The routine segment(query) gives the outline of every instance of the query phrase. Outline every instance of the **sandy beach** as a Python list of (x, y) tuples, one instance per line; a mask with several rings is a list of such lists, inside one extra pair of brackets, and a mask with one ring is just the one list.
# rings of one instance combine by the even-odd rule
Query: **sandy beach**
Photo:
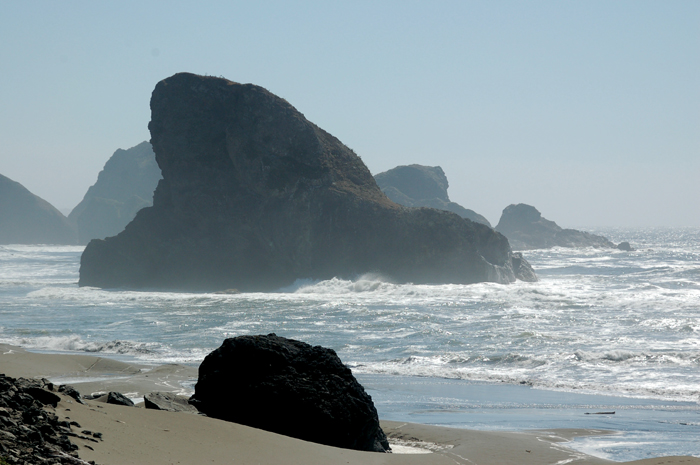
[[(382, 421), (382, 426), (396, 452), (392, 454), (369, 453), (324, 446), (194, 414), (153, 410), (107, 404), (100, 399), (88, 400), (83, 405), (69, 397), (61, 395), (61, 400), (54, 410), (60, 419), (80, 423), (80, 431), (102, 432), (102, 441), (74, 438), (81, 459), (106, 465), (139, 464), (418, 464), (430, 465), (451, 464), (594, 464), (617, 463), (587, 455), (566, 447), (567, 442), (576, 436), (610, 434), (606, 431), (578, 429), (514, 432), (477, 431), (398, 422)], [(150, 392), (168, 392), (176, 394), (181, 391), (180, 381), (196, 378), (196, 368), (177, 365), (166, 365), (154, 368), (135, 365), (90, 355), (55, 354), (33, 353), (18, 347), (0, 344), (0, 372), (13, 377), (33, 377), (46, 378), (57, 384), (71, 384), (85, 396), (114, 390), (136, 399)], [(700, 457), (664, 457), (630, 462), (636, 464), (700, 464)]]

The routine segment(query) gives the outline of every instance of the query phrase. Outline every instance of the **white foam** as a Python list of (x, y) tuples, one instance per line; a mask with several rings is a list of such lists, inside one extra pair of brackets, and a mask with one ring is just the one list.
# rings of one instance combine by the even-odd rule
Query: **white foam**
[(78, 288), (79, 248), (48, 247), (0, 248), (0, 259), (11, 266), (0, 267), (0, 340), (46, 350), (66, 350), (130, 356), (149, 361), (197, 363), (225, 337), (271, 332), (334, 348), (345, 362), (360, 372), (428, 376), (526, 384), (545, 389), (571, 390), (688, 400), (697, 399), (700, 382), (700, 316), (700, 246), (697, 239), (682, 238), (684, 233), (638, 233), (625, 238), (641, 250), (633, 253), (602, 249), (558, 249), (529, 251), (525, 254), (542, 278), (538, 283), (443, 285), (397, 284), (383, 276), (368, 274), (353, 279), (301, 280), (278, 292), (227, 295)]
[(427, 454), (451, 449), (455, 446), (444, 444), (439, 444), (431, 442), (415, 440), (407, 440), (395, 438), (390, 438), (389, 442), (393, 454)]

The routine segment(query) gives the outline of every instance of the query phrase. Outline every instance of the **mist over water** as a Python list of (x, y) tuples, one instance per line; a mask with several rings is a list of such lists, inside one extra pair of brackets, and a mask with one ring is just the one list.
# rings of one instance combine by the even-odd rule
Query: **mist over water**
[(616, 242), (627, 240), (638, 250), (630, 253), (612, 249), (558, 249), (529, 251), (524, 254), (541, 277), (538, 283), (455, 285), (426, 285), (396, 284), (374, 273), (347, 280), (334, 279), (318, 282), (301, 280), (280, 292), (230, 295), (78, 288), (77, 283), (81, 247), (0, 246), (0, 341), (46, 351), (77, 351), (136, 359), (146, 363), (198, 363), (226, 337), (271, 333), (335, 349), (356, 374), (366, 376), (427, 377), (515, 385), (523, 384), (550, 391), (613, 395), (660, 401), (700, 402), (700, 229), (658, 230), (595, 230)]

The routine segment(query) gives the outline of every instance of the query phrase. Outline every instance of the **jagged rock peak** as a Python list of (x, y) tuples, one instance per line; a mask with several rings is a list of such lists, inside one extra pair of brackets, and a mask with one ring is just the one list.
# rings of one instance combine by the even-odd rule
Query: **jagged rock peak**
[(414, 164), (405, 166), (399, 166), (382, 173), (375, 175), (375, 179), (384, 194), (396, 203), (410, 207), (429, 207), (453, 212), (463, 217), (491, 227), (487, 219), (481, 215), (454, 202), (450, 201), (447, 191), (449, 184), (443, 169), (439, 166), (426, 166)]
[(111, 156), (98, 176), (97, 182), (89, 188), (83, 199), (67, 217), (78, 226), (79, 243), (86, 244), (92, 239), (100, 239), (118, 234), (135, 216), (139, 210), (152, 204), (154, 190), (161, 177), (160, 169), (155, 160), (155, 156), (149, 142), (143, 142), (127, 150), (119, 149)]
[(445, 283), (467, 283), (483, 281), (510, 282), (515, 279), (510, 248), (505, 237), (486, 226), (467, 221), (452, 213), (430, 209), (409, 209), (393, 203), (381, 191), (361, 158), (331, 135), (310, 122), (289, 103), (258, 86), (233, 82), (225, 79), (180, 73), (158, 83), (151, 97), (151, 144), (163, 176), (155, 191), (152, 206), (142, 209), (120, 235), (90, 242), (81, 257), (80, 284), (101, 287), (150, 287), (209, 290), (236, 289), (243, 291), (279, 289), (300, 278), (329, 279), (336, 276), (350, 278), (368, 272), (378, 272), (398, 282)]

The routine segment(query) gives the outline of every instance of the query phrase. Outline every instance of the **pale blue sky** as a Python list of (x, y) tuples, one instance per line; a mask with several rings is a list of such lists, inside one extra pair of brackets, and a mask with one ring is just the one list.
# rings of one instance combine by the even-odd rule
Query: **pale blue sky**
[(449, 178), (451, 199), (486, 216), (495, 225), (508, 203), (529, 203), (564, 227), (627, 226), (700, 226), (700, 1), (694, 1), (349, 1), (247, 2), (103, 1), (0, 1), (0, 171), (63, 210), (75, 207), (113, 152), (148, 140), (149, 96), (158, 81), (180, 71), (222, 76), (235, 81), (255, 83), (288, 100), (311, 121), (328, 131), (357, 152), (374, 174), (401, 164), (441, 165)]

